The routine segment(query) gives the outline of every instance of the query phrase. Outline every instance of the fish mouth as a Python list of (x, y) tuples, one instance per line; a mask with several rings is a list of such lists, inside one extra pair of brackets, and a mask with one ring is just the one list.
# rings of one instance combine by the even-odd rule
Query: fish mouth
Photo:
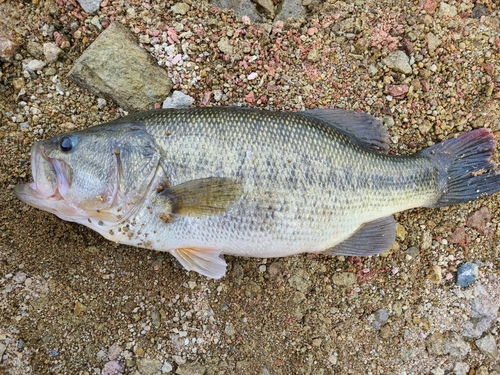
[(41, 209), (48, 210), (47, 202), (62, 201), (69, 190), (71, 178), (71, 170), (66, 163), (61, 160), (47, 156), (41, 144), (34, 144), (31, 153), (31, 167), (33, 182), (30, 183), (17, 185), (14, 189), (15, 195), (22, 201), (33, 206)]

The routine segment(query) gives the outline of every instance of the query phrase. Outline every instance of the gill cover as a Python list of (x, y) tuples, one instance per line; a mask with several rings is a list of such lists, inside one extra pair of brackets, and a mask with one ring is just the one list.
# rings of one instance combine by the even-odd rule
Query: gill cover
[(126, 199), (129, 204), (133, 204), (138, 200), (143, 198), (152, 182), (160, 161), (161, 154), (156, 148), (152, 138), (148, 133), (141, 128), (134, 131), (130, 131), (124, 134), (119, 138), (115, 140), (114, 145), (113, 153), (116, 159), (117, 176), (118, 184), (118, 194)]

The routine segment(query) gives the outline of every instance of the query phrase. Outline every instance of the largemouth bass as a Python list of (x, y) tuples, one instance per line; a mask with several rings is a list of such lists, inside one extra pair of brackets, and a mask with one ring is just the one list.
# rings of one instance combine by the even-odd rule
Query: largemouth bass
[(218, 107), (156, 110), (132, 115), (84, 130), (61, 135), (33, 144), (31, 162), (34, 182), (16, 186), (15, 193), (22, 201), (67, 220), (86, 225), (112, 241), (171, 253), (185, 268), (213, 278), (220, 278), (227, 272), (223, 254), (253, 257), (282, 257), (304, 252), (359, 256), (375, 255), (389, 249), (395, 240), (395, 222), (392, 213), (416, 207), (436, 207), (465, 202), (500, 190), (500, 175), (496, 173), (496, 165), (490, 161), (497, 143), (487, 129), (479, 129), (440, 143), (410, 156), (392, 156), (383, 151), (388, 148), (388, 135), (382, 124), (372, 115), (337, 109), (319, 109), (300, 112), (275, 112), (241, 108)]

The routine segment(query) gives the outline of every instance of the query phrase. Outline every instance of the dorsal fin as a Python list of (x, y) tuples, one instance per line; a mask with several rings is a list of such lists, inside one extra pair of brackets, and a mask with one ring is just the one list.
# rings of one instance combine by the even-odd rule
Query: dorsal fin
[(343, 133), (356, 140), (361, 144), (371, 149), (380, 150), (380, 149), (387, 150), (389, 147), (389, 138), (387, 130), (379, 120), (370, 114), (348, 110), (333, 108), (327, 108), (323, 109), (315, 109), (299, 112), (306, 116), (313, 117), (326, 123)]

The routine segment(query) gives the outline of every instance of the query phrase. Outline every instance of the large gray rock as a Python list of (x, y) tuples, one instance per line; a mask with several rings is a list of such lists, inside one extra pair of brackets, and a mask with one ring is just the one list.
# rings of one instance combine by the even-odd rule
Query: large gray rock
[(292, 18), (297, 19), (304, 17), (306, 13), (306, 10), (303, 4), (302, 0), (284, 0), (281, 6), (281, 9), (278, 14), (275, 20), (280, 20), (285, 21)]
[(261, 21), (261, 17), (254, 4), (249, 0), (211, 0), (211, 3), (215, 6), (222, 9), (232, 9), (239, 18), (245, 16), (249, 17), (251, 21), (256, 22)]
[(115, 22), (110, 25), (84, 52), (81, 57), (77, 60), (68, 75), (75, 82), (100, 97), (113, 100), (121, 107), (128, 111), (140, 111), (152, 109), (155, 103), (161, 103), (168, 95), (172, 87), (172, 83), (166, 72), (156, 64), (155, 60), (143, 49), (138, 45), (136, 39), (127, 28), (119, 23)]

